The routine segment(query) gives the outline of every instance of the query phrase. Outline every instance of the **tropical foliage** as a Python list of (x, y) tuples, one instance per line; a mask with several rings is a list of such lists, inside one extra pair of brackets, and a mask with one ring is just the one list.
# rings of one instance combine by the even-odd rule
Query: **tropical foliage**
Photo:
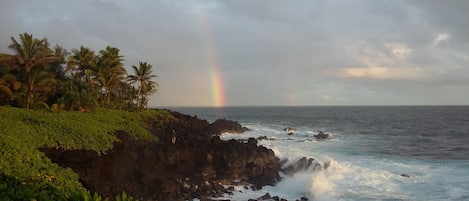
[(139, 62), (139, 67), (137, 67), (133, 65), (132, 67), (135, 75), (129, 75), (128, 78), (131, 83), (138, 83), (139, 85), (137, 93), (136, 102), (137, 107), (141, 110), (145, 108), (149, 100), (148, 95), (153, 93), (157, 91), (157, 86), (159, 85), (155, 82), (151, 80), (156, 77), (158, 76), (152, 74), (152, 66), (149, 64), (145, 62)]
[[(68, 200), (75, 201), (108, 201), (109, 199), (101, 197), (98, 193), (91, 194), (87, 191), (85, 191), (81, 193), (76, 193), (71, 196)], [(122, 193), (116, 196), (115, 200), (118, 201), (137, 201), (140, 199), (136, 199), (128, 195), (124, 192), (122, 192)]]
[(128, 75), (124, 66), (124, 56), (120, 54), (120, 50), (115, 47), (108, 46), (96, 53), (89, 48), (82, 46), (78, 49), (72, 49), (70, 53), (59, 45), (51, 49), (47, 38), (39, 39), (28, 33), (19, 34), (18, 40), (12, 36), (9, 48), (13, 53), (0, 53), (0, 105), (7, 105), (30, 109), (67, 110), (86, 111), (98, 107), (129, 110), (141, 110), (148, 107), (149, 95), (157, 91), (158, 84), (153, 80), (156, 76), (152, 74), (152, 66), (146, 62), (140, 62), (138, 67), (132, 66), (136, 75)]
[[(11, 43), (8, 47), (12, 52), (0, 53), (0, 200), (109, 200), (96, 194), (90, 194), (78, 180), (78, 175), (68, 168), (63, 168), (52, 162), (38, 149), (42, 147), (54, 147), (62, 149), (78, 149), (93, 150), (103, 154), (110, 149), (117, 139), (113, 132), (118, 130), (127, 132), (135, 138), (156, 141), (156, 137), (150, 134), (144, 122), (151, 122), (153, 127), (163, 126), (170, 121), (174, 121), (174, 117), (166, 111), (146, 110), (150, 94), (156, 92), (158, 84), (153, 79), (157, 76), (152, 74), (152, 65), (141, 61), (138, 68), (132, 65), (136, 75), (128, 75), (124, 66), (124, 58), (118, 48), (109, 46), (96, 52), (83, 46), (70, 52), (58, 45), (52, 48), (46, 38), (39, 39), (28, 33), (21, 33), (18, 38), (11, 37)], [(124, 192), (114, 200), (136, 200)]]
[[(56, 113), (44, 111), (28, 110), (11, 107), (0, 107), (0, 199), (15, 200), (66, 200), (76, 196), (76, 191), (80, 197), (84, 189), (78, 180), (78, 175), (68, 168), (63, 168), (52, 162), (38, 149), (42, 147), (54, 147), (62, 149), (79, 149), (94, 150), (100, 153), (105, 153), (118, 138), (111, 133), (116, 130), (121, 130), (127, 132), (135, 138), (156, 141), (156, 137), (150, 134), (144, 122), (156, 122), (151, 126), (156, 127), (176, 120), (167, 110), (147, 110), (143, 112), (131, 112), (119, 110), (101, 109), (86, 113), (74, 111), (64, 111)], [(124, 194), (120, 198), (127, 198), (128, 196)], [(86, 200), (96, 200), (94, 199), (82, 199)]]

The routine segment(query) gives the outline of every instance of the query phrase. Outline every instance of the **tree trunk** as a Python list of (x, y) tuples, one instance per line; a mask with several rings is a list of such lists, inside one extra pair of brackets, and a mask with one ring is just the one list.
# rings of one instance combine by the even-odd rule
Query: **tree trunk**
[(27, 100), (26, 109), (29, 109), (32, 101), (34, 97), (34, 84), (33, 84), (34, 82), (31, 77), (30, 73), (28, 71), (28, 77), (27, 94)]
[(110, 93), (111, 95), (109, 88), (106, 92), (107, 105), (109, 106), (110, 104)]

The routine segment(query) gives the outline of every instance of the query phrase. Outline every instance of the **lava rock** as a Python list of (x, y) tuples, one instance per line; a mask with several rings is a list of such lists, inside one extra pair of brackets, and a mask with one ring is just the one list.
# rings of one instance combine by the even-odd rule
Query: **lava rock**
[[(280, 171), (285, 174), (291, 176), (298, 172), (310, 170), (313, 171), (318, 171), (322, 170), (322, 165), (313, 158), (309, 158), (303, 157), (296, 162), (295, 163), (281, 169)], [(282, 161), (281, 164), (283, 163), (284, 165), (286, 162), (287, 161)]]
[(262, 137), (258, 137), (257, 140), (268, 140), (268, 137), (266, 136), (260, 136)]
[(295, 128), (290, 127), (286, 127), (285, 129), (284, 127), (284, 131), (286, 131), (288, 135), (293, 135), (295, 132), (296, 131), (298, 130)]
[(329, 139), (330, 135), (325, 133), (321, 131), (318, 131), (320, 132), (316, 135), (313, 136), (317, 139), (315, 140), (320, 140)]
[[(267, 185), (275, 185), (280, 179), (279, 172), (280, 168), (279, 159), (275, 156), (273, 151), (257, 144), (257, 139), (251, 138), (244, 142), (239, 142), (235, 140), (223, 141), (212, 128), (208, 122), (190, 116), (177, 113), (172, 113), (179, 120), (164, 126), (155, 127), (158, 122), (149, 122), (151, 132), (159, 138), (158, 142), (133, 139), (129, 134), (121, 131), (116, 132), (119, 141), (114, 142), (112, 149), (108, 150), (103, 154), (88, 150), (67, 150), (51, 148), (42, 148), (41, 151), (54, 162), (64, 167), (69, 167), (79, 175), (79, 179), (83, 186), (92, 192), (96, 192), (104, 197), (112, 198), (124, 191), (129, 195), (147, 200), (191, 200), (195, 198), (205, 198), (213, 196), (220, 196), (224, 193), (230, 192), (221, 185), (229, 185), (235, 180), (244, 181), (258, 188)], [(172, 145), (170, 137), (174, 129), (177, 136), (177, 142)]]
[(404, 174), (406, 173), (400, 175), (401, 177), (410, 178), (410, 175), (408, 174)]
[(238, 122), (230, 120), (222, 119), (217, 119), (216, 121), (211, 124), (212, 129), (221, 134), (222, 133), (243, 133), (247, 131), (249, 131), (250, 130), (246, 127), (241, 126)]

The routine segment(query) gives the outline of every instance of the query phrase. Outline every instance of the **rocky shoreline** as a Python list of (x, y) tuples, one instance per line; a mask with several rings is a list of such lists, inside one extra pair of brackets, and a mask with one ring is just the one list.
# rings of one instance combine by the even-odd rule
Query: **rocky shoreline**
[(256, 139), (252, 138), (240, 141), (236, 140), (222, 141), (219, 136), (222, 132), (242, 133), (248, 129), (233, 121), (221, 119), (211, 124), (207, 121), (187, 115), (171, 112), (178, 120), (164, 126), (155, 126), (158, 122), (148, 122), (151, 132), (159, 138), (158, 143), (133, 139), (126, 133), (118, 130), (116, 134), (121, 141), (115, 142), (112, 149), (103, 154), (88, 150), (63, 150), (52, 148), (45, 148), (41, 150), (54, 162), (61, 166), (71, 168), (79, 175), (81, 184), (92, 192), (96, 192), (106, 197), (112, 198), (124, 191), (131, 196), (144, 200), (191, 200), (195, 198), (202, 200), (208, 200), (212, 197), (219, 197), (226, 193), (232, 193), (234, 188), (225, 188), (225, 186), (240, 185), (256, 190), (266, 185), (275, 185), (280, 179), (279, 173), (281, 164), (279, 160), (270, 149), (258, 145)]

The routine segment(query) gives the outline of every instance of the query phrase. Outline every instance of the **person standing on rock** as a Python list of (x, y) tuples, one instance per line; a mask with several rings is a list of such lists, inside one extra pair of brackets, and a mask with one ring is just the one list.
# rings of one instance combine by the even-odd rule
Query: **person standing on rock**
[(171, 143), (174, 144), (176, 143), (176, 131), (174, 130), (173, 129), (171, 139)]

